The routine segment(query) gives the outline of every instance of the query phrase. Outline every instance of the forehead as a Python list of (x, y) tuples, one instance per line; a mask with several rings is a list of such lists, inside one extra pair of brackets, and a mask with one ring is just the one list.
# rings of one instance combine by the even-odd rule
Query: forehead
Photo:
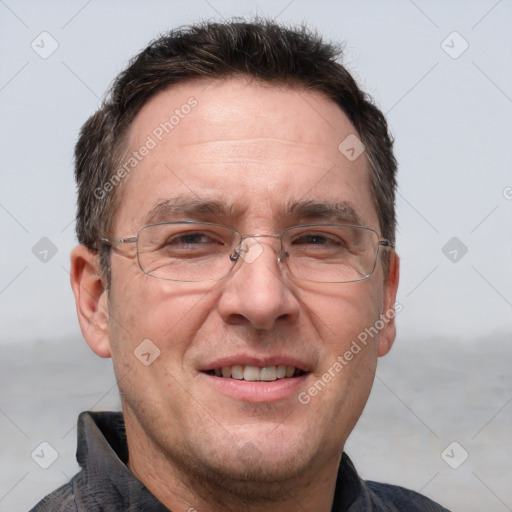
[(368, 185), (368, 165), (364, 153), (356, 159), (348, 159), (338, 148), (348, 136), (354, 137), (357, 132), (341, 109), (324, 95), (304, 89), (264, 84), (242, 78), (195, 81), (173, 86), (157, 94), (146, 103), (133, 122), (129, 131), (127, 148), (122, 164), (129, 161), (134, 165), (127, 165), (120, 204), (115, 218), (114, 229), (139, 229), (150, 211), (163, 202), (171, 203), (174, 197), (198, 203), (218, 202), (230, 206), (223, 210), (233, 216), (254, 216), (272, 223), (271, 217), (282, 216), (288, 205), (300, 202), (345, 204), (367, 223), (376, 222)]

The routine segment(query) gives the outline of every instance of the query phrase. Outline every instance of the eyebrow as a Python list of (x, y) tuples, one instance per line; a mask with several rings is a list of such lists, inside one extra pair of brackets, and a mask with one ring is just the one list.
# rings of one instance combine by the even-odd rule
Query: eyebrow
[(346, 201), (334, 202), (318, 200), (308, 200), (306, 201), (296, 201), (289, 203), (286, 209), (287, 215), (291, 214), (302, 219), (328, 220), (339, 223), (350, 224), (359, 226), (364, 225), (363, 220), (350, 203)]
[[(217, 221), (234, 214), (236, 210), (235, 206), (222, 201), (211, 199), (204, 199), (185, 196), (178, 196), (158, 201), (155, 205), (145, 216), (143, 220), (143, 225), (155, 224), (168, 221), (180, 216), (187, 216), (191, 217), (208, 215), (217, 217)], [(334, 202), (319, 200), (300, 200), (287, 203), (282, 211), (282, 218), (290, 217), (290, 216), (301, 219), (329, 221), (333, 222), (357, 225), (364, 225), (361, 218), (350, 203), (345, 201)]]
[(143, 220), (144, 225), (160, 223), (178, 216), (187, 215), (191, 216), (195, 215), (208, 214), (216, 216), (223, 216), (227, 215), (233, 211), (233, 206), (217, 200), (204, 200), (199, 198), (195, 198), (182, 196), (174, 197), (158, 201), (154, 207), (146, 214)]

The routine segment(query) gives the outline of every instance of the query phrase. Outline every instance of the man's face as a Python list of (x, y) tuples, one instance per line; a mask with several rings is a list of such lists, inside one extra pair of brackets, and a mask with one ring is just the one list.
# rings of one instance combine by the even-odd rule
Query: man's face
[[(392, 307), (397, 282), (387, 283), (380, 261), (373, 275), (365, 281), (342, 284), (323, 284), (294, 280), (278, 260), (278, 241), (260, 237), (257, 258), (240, 259), (229, 277), (216, 282), (186, 283), (156, 279), (141, 272), (132, 243), (112, 251), (112, 282), (109, 301), (109, 340), (129, 434), (141, 431), (152, 446), (182, 468), (200, 467), (217, 475), (265, 480), (283, 480), (317, 466), (338, 463), (345, 440), (362, 412), (372, 384), (378, 355), (388, 351), (395, 333), (391, 322), (347, 362), (314, 397), (308, 391), (350, 347), (353, 341)], [(303, 205), (315, 203), (350, 206), (363, 224), (381, 233), (368, 185), (368, 165), (364, 154), (352, 162), (337, 149), (340, 143), (355, 130), (344, 113), (331, 101), (317, 93), (258, 84), (240, 79), (207, 82), (199, 81), (172, 87), (150, 99), (131, 125), (128, 155), (146, 144), (149, 135), (157, 142), (125, 181), (112, 235), (117, 238), (135, 235), (147, 222), (147, 214), (160, 202), (180, 203), (180, 208), (159, 209), (158, 222), (189, 220), (226, 224), (243, 233), (275, 234), (292, 225), (341, 221)], [(264, 383), (215, 376), (213, 370), (235, 365), (260, 367), (295, 366), (305, 374)], [(194, 97), (198, 105), (181, 111), (179, 122), (159, 142), (153, 132), (190, 98)], [(149, 339), (161, 352), (151, 365), (145, 365), (133, 354), (142, 341)], [(214, 202), (222, 206), (213, 210), (199, 205)], [(312, 399), (306, 404), (298, 398), (306, 393)], [(304, 207), (288, 210), (293, 203)]]

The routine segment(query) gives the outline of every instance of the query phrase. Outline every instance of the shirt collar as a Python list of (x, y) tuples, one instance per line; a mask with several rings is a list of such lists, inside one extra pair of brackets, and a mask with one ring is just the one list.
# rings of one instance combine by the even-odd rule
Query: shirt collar
[[(78, 433), (77, 461), (83, 469), (87, 485), (78, 488), (79, 498), (91, 508), (97, 504), (99, 510), (111, 510), (117, 512), (129, 510), (150, 510), (156, 512), (168, 512), (167, 508), (153, 496), (143, 483), (136, 478), (126, 465), (128, 458), (128, 450), (123, 417), (121, 413), (105, 412), (85, 412), (80, 414), (77, 427)], [(109, 507), (103, 509), (108, 503)]]

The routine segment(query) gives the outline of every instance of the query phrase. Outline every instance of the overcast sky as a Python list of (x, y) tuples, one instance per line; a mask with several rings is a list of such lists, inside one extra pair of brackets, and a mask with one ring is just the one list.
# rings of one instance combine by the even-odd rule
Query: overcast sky
[(10, 1), (0, 2), (0, 221), (1, 243), (0, 306), (2, 343), (80, 336), (69, 282), (69, 253), (76, 241), (73, 222), (75, 202), (72, 152), (79, 128), (94, 111), (112, 79), (147, 42), (168, 29), (197, 20), (259, 14), (287, 23), (306, 22), (329, 39), (346, 42), (344, 62), (387, 115), (396, 143), (400, 185), (397, 198), (399, 228), (397, 249), (403, 261), (398, 301), (404, 306), (398, 317), (399, 341), (444, 336), (448, 340), (465, 341), (487, 336), (512, 336), (512, 30), (512, 3), (508, 1), (373, 1), (345, 2), (293, 0), (249, 1), (202, 0), (174, 1)]

